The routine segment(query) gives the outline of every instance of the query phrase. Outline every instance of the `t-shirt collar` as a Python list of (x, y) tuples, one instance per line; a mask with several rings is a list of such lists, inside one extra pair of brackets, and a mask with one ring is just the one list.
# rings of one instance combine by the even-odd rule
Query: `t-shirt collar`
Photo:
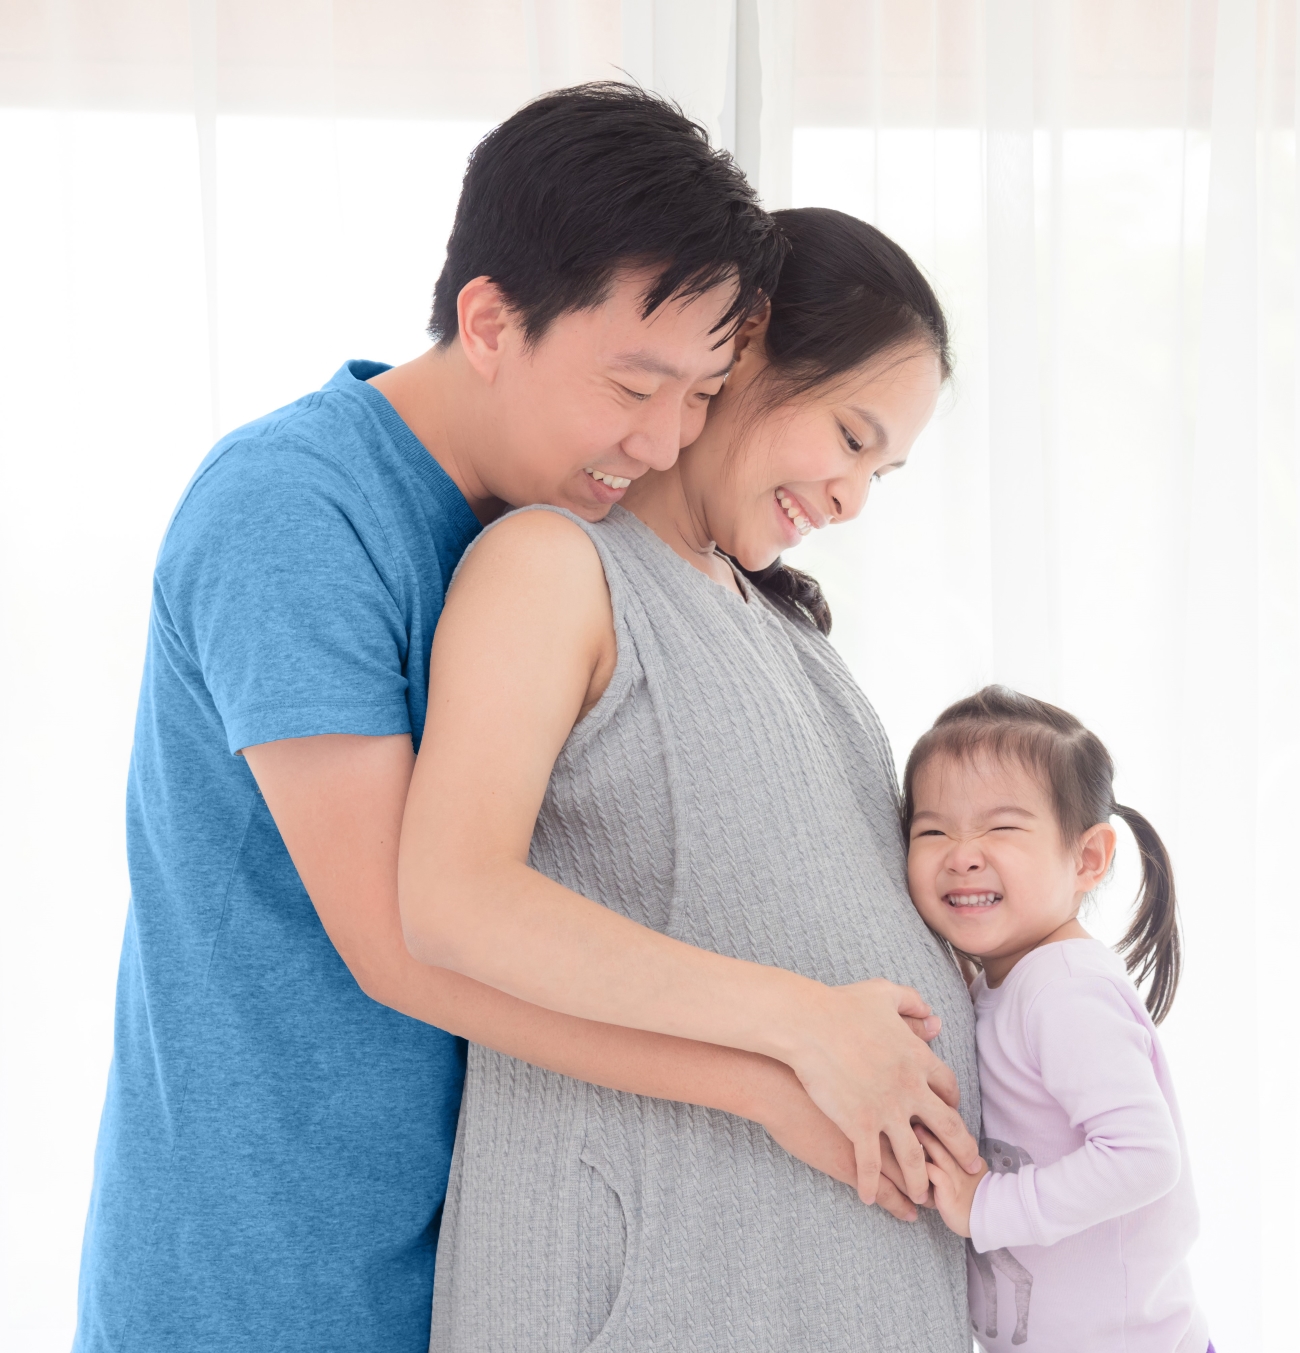
[(382, 393), (368, 383), (371, 378), (391, 368), (390, 364), (363, 359), (352, 359), (345, 362), (328, 383), (327, 387), (343, 391), (363, 400), (371, 413), (378, 419), (402, 458), (428, 487), (450, 517), (453, 524), (463, 532), (467, 543), (480, 531), (481, 525), (461, 491), (435, 458), (419, 440)]

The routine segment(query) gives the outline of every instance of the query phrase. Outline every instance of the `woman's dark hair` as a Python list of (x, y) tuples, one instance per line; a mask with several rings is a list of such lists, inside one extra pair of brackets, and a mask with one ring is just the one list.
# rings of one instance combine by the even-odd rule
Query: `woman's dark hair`
[[(764, 341), (768, 366), (756, 395), (765, 410), (836, 382), (875, 358), (920, 340), (932, 346), (945, 381), (952, 374), (948, 324), (935, 293), (909, 254), (873, 226), (844, 213), (822, 207), (775, 211), (773, 217), (788, 247), (771, 301), (771, 317)], [(816, 580), (778, 560), (771, 567), (745, 575), (782, 611), (829, 634), (831, 622), (830, 610)]]
[(1181, 973), (1181, 942), (1172, 867), (1167, 850), (1146, 817), (1114, 801), (1113, 792), (1114, 764), (1104, 744), (1072, 715), (1056, 707), (1001, 686), (989, 686), (947, 708), (911, 750), (902, 781), (904, 832), (910, 836), (916, 775), (937, 755), (966, 761), (979, 753), (1014, 759), (1039, 778), (1050, 795), (1062, 838), (1073, 842), (1094, 825), (1120, 816), (1133, 834), (1142, 860), (1142, 881), (1131, 926), (1117, 947), (1137, 985), (1150, 983), (1145, 1002), (1154, 1023), (1161, 1023), (1172, 1004)]
[(705, 129), (687, 118), (675, 104), (631, 84), (602, 81), (554, 91), (532, 101), (486, 135), (470, 156), (441, 274), (437, 281), (428, 333), (437, 343), (449, 344), (458, 333), (457, 298), (472, 278), (487, 275), (499, 286), (533, 343), (559, 315), (600, 305), (620, 267), (645, 266), (659, 271), (643, 300), (645, 317), (670, 298), (698, 297), (719, 284), (735, 283), (736, 296), (717, 328), (722, 342), (774, 289), (784, 247), (778, 230), (729, 154), (711, 148)]

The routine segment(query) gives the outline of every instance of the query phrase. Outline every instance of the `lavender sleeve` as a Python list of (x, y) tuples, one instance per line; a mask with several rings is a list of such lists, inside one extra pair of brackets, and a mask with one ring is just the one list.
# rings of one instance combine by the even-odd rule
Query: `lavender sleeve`
[(1099, 975), (1058, 977), (1043, 987), (1026, 1010), (1024, 1021), (1023, 1070), (1037, 1077), (1084, 1137), (1083, 1144), (1049, 1165), (1023, 1165), (1017, 1174), (987, 1174), (976, 1190), (970, 1220), (973, 1245), (980, 1253), (1011, 1246), (1046, 1246), (1159, 1199), (1177, 1184), (1183, 1163), (1175, 1123), (1156, 1076), (1151, 1035), (1116, 984)]

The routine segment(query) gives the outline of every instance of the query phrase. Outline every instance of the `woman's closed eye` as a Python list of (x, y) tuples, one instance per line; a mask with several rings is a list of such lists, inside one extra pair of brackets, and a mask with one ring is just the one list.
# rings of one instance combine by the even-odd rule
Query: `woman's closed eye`
[(850, 450), (855, 454), (863, 451), (863, 444), (846, 428), (841, 423), (840, 428), (841, 432)]
[(646, 401), (652, 397), (650, 393), (636, 391), (626, 386), (621, 383), (617, 383), (623, 392), (632, 398), (640, 402)]

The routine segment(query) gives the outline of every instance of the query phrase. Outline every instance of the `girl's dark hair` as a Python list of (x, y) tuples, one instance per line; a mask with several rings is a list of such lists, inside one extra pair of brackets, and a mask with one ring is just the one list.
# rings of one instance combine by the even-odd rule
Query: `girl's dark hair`
[(1168, 853), (1154, 828), (1141, 813), (1113, 801), (1113, 762), (1102, 742), (1073, 716), (1059, 708), (1001, 686), (989, 686), (947, 708), (911, 750), (903, 779), (903, 811), (905, 834), (910, 835), (916, 775), (936, 755), (968, 760), (982, 751), (999, 760), (1010, 756), (1039, 777), (1049, 792), (1063, 839), (1073, 842), (1091, 827), (1118, 815), (1132, 831), (1142, 859), (1142, 880), (1133, 921), (1118, 947), (1137, 986), (1151, 983), (1144, 1000), (1154, 1023), (1161, 1023), (1172, 1004), (1181, 973), (1181, 944), (1172, 867)]
[[(873, 226), (844, 213), (826, 208), (799, 208), (772, 213), (788, 249), (771, 299), (771, 316), (765, 339), (768, 367), (757, 396), (767, 410), (839, 380), (873, 358), (920, 340), (932, 345), (945, 381), (951, 374), (949, 334), (944, 312), (929, 283), (907, 253)], [(815, 579), (778, 561), (773, 566), (746, 575), (781, 611), (828, 634), (832, 625), (829, 607)]]
[(427, 330), (437, 343), (448, 345), (458, 334), (457, 301), (461, 289), (475, 276), (490, 276), (521, 320), (528, 343), (536, 342), (559, 315), (600, 305), (618, 269), (646, 265), (657, 273), (642, 301), (644, 317), (672, 298), (687, 299), (728, 283), (736, 286), (732, 303), (717, 325), (721, 343), (772, 293), (785, 245), (732, 156), (711, 146), (706, 131), (672, 102), (629, 83), (595, 82), (548, 93), (530, 102), (486, 135), (470, 155)]

